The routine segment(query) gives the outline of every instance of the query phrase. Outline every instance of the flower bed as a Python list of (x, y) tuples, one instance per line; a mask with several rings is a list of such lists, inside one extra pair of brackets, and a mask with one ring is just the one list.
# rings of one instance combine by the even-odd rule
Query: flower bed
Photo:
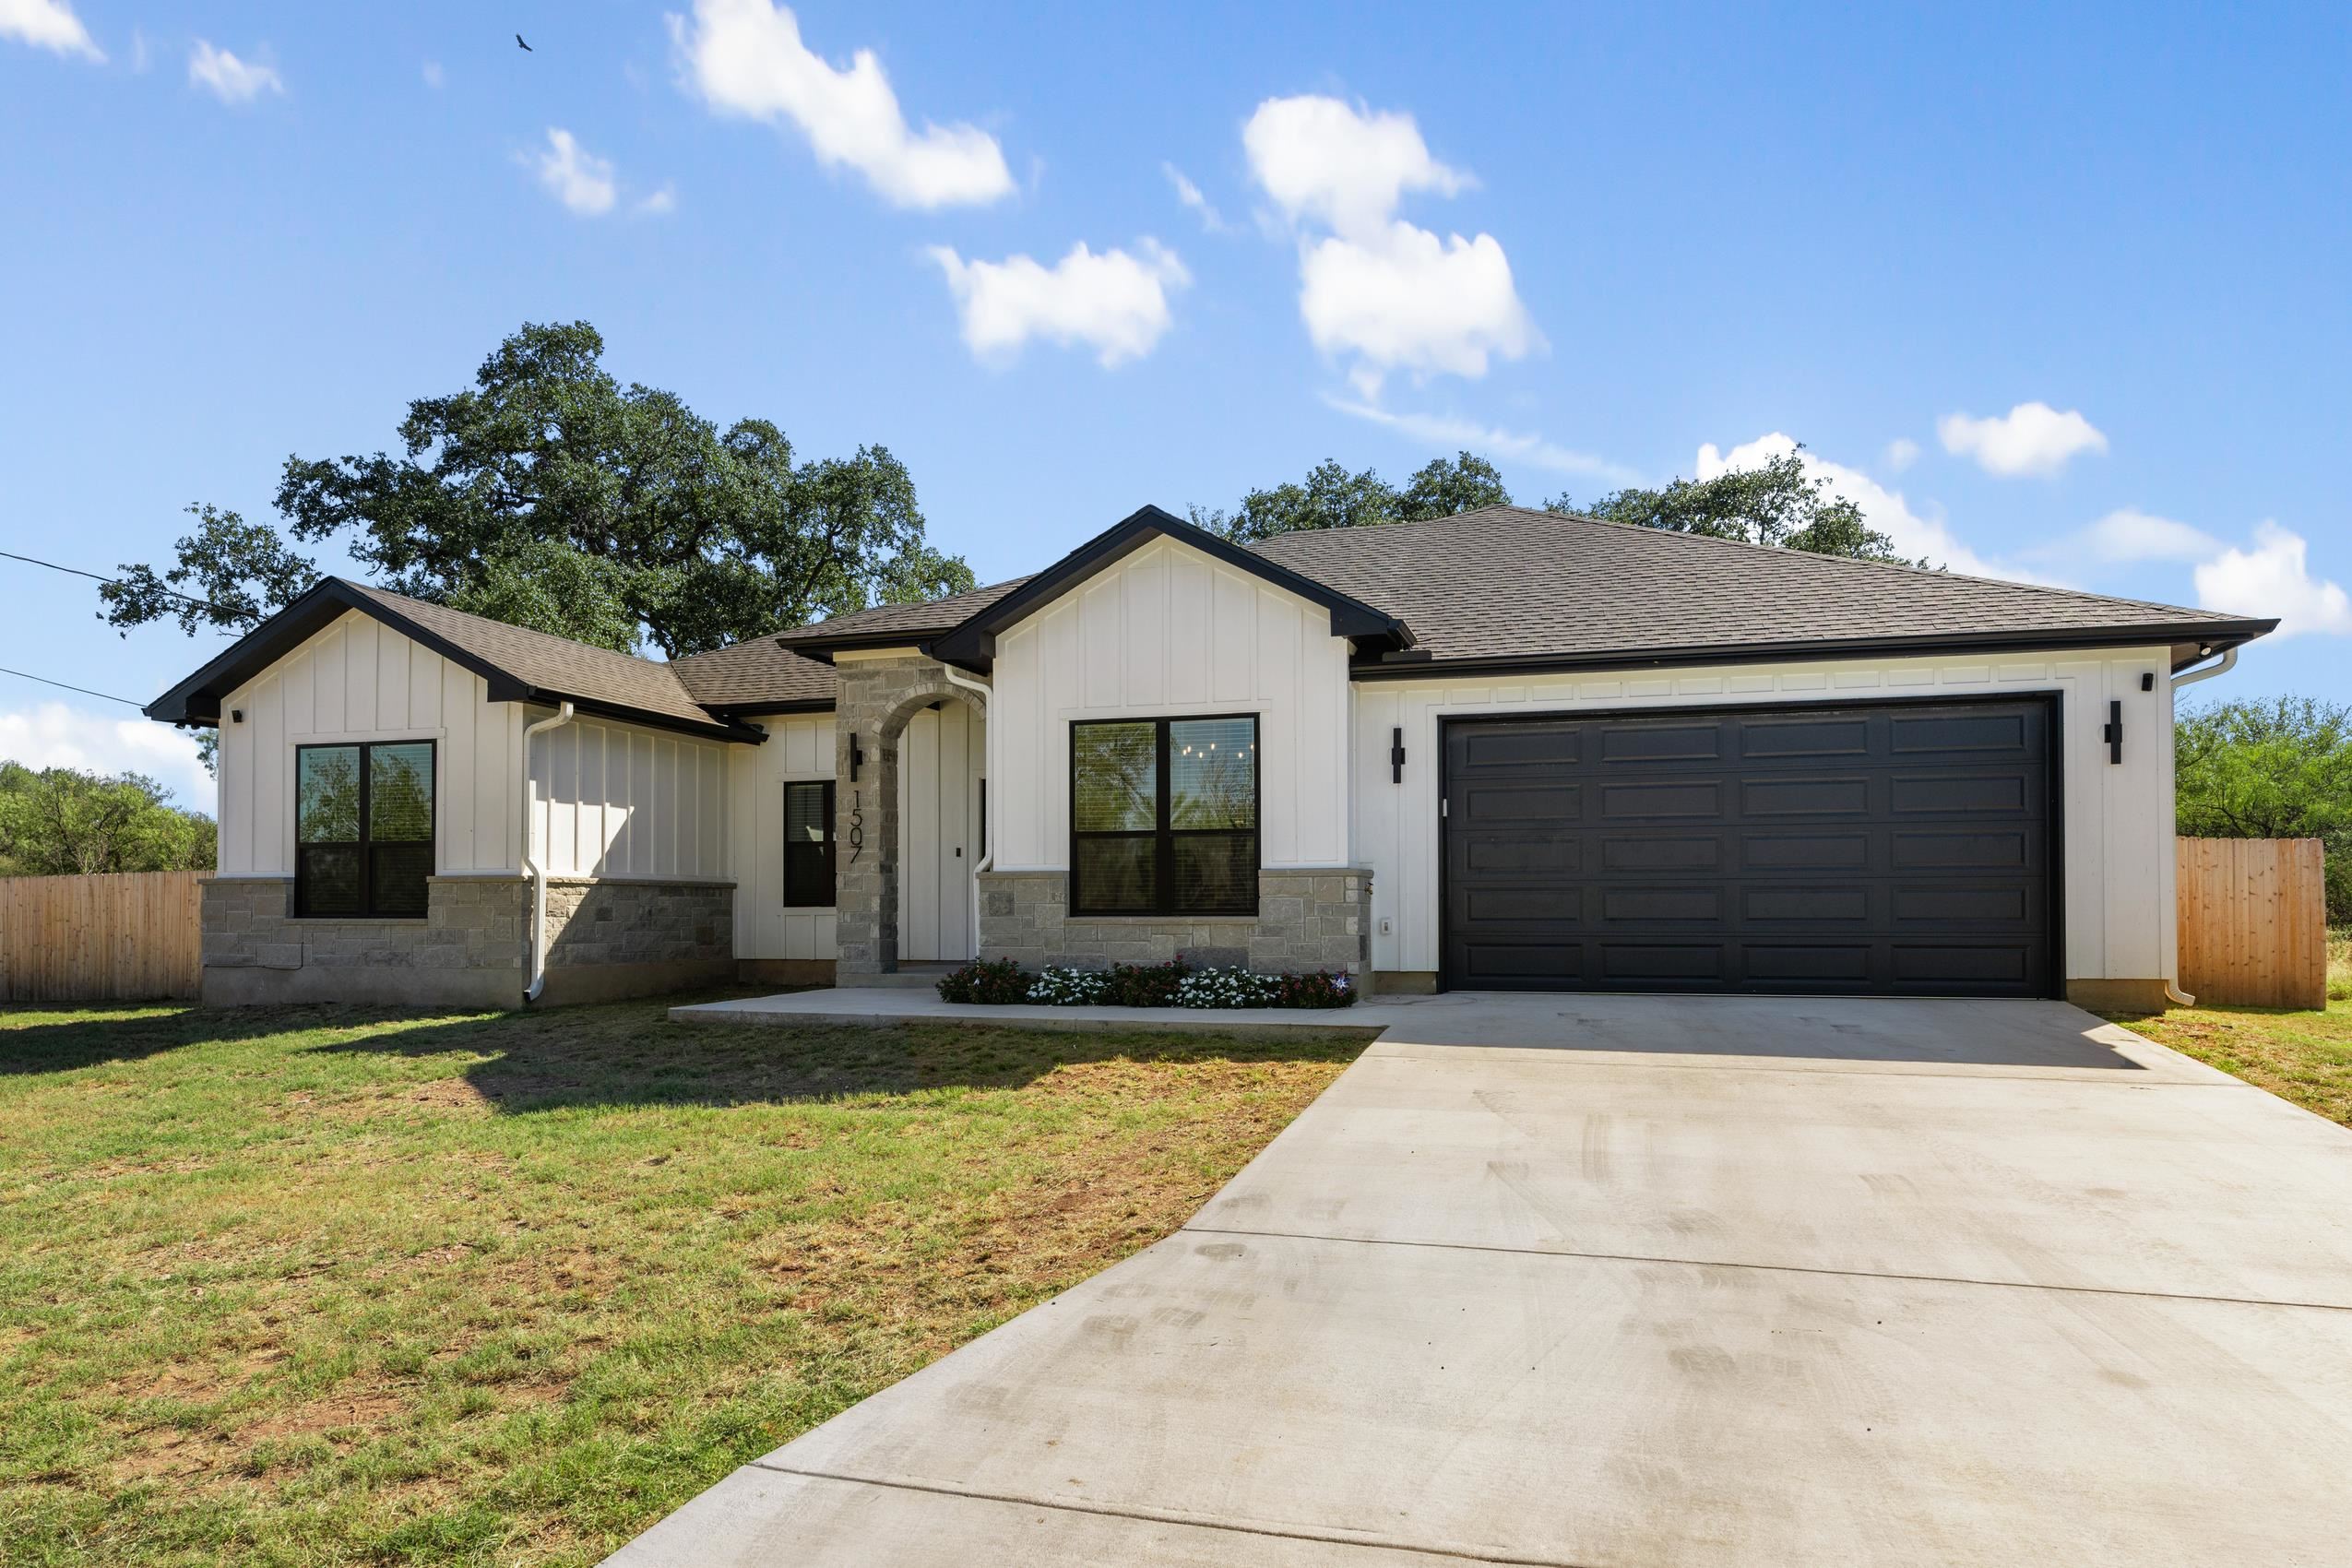
[(1052, 967), (1030, 975), (1010, 960), (975, 961), (941, 978), (936, 987), (943, 1000), (956, 1003), (1004, 1005), (1025, 1003), (1065, 1006), (1101, 1005), (1213, 1009), (1260, 1008), (1325, 1009), (1352, 1005), (1358, 994), (1348, 975), (1328, 972), (1264, 975), (1240, 968), (1194, 968), (1181, 956), (1154, 965), (1119, 964), (1104, 971)]

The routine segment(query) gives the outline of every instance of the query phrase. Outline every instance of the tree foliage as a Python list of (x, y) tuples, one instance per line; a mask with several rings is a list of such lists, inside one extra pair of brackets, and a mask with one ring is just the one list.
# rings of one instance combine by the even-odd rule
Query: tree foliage
[(0, 875), (62, 875), (213, 868), (216, 863), (217, 829), (213, 819), (172, 806), (161, 784), (134, 772), (110, 778), (61, 766), (36, 771), (16, 763), (0, 763)]
[(2266, 700), (2239, 700), (2205, 705), (2180, 715), (2176, 724), (2175, 778), (2177, 830), (2183, 836), (2218, 837), (2318, 837), (2323, 841), (2330, 924), (2352, 923), (2352, 706), (2284, 695)]
[[(1903, 562), (1887, 535), (1870, 527), (1856, 503), (1830, 493), (1828, 480), (1808, 477), (1800, 458), (1791, 452), (1770, 459), (1762, 469), (1732, 470), (1707, 481), (1674, 480), (1662, 489), (1624, 488), (1581, 505), (1565, 494), (1546, 503), (1547, 511), (1845, 557), (1924, 565), (1925, 562)], [(1439, 518), (1513, 501), (1495, 465), (1468, 451), (1428, 463), (1399, 491), (1370, 469), (1354, 473), (1334, 459), (1317, 465), (1301, 480), (1248, 493), (1233, 512), (1192, 507), (1193, 522), (1244, 544), (1300, 529), (1357, 527)]]
[(1898, 556), (1888, 535), (1871, 528), (1856, 503), (1830, 493), (1828, 479), (1809, 477), (1798, 454), (1792, 451), (1771, 458), (1762, 468), (1729, 470), (1705, 481), (1677, 478), (1662, 489), (1624, 488), (1581, 506), (1563, 494), (1546, 504), (1549, 510), (1669, 530), (1849, 558), (1923, 565)]
[(525, 325), (483, 362), (469, 389), (413, 401), (398, 430), (398, 453), (287, 459), (274, 500), (284, 530), (200, 503), (168, 569), (125, 565), (121, 583), (101, 588), (105, 619), (122, 628), (163, 619), (241, 633), (312, 586), (317, 566), (296, 547), (334, 542), (394, 590), (626, 652), (647, 636), (666, 657), (680, 657), (879, 602), (918, 600), (974, 586), (968, 566), (928, 545), (911, 477), (885, 447), (861, 445), (852, 456), (800, 461), (784, 432), (766, 420), (743, 419), (723, 432), (668, 391), (617, 382), (600, 364), (605, 342), (589, 324)]
[(1486, 506), (1511, 504), (1511, 497), (1497, 469), (1489, 461), (1465, 450), (1453, 458), (1437, 458), (1419, 470), (1400, 492), (1370, 469), (1352, 473), (1336, 460), (1328, 459), (1312, 469), (1303, 480), (1248, 493), (1232, 513), (1193, 506), (1190, 517), (1196, 525), (1244, 544), (1302, 529), (1372, 526), (1443, 517)]

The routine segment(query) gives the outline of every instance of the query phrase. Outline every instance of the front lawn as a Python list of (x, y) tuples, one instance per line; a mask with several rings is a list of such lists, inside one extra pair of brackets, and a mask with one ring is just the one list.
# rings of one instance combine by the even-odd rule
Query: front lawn
[(2346, 1126), (2352, 1126), (2352, 1000), (2334, 1000), (2324, 1010), (2288, 1012), (2231, 1007), (2173, 1009), (2153, 1016), (2117, 1016), (2127, 1028)]
[(0, 1552), (7, 1563), (590, 1562), (732, 1468), (1175, 1228), (1345, 1067), (1360, 1045), (936, 1028), (901, 1030), (686, 1028), (643, 1003), (527, 1015), (434, 1016), (328, 1009), (0, 1011)]

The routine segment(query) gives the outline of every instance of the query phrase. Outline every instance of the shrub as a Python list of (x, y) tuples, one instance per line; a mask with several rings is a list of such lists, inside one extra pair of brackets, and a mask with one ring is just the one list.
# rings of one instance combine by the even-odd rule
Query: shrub
[(1115, 964), (1107, 976), (1098, 1000), (1101, 1004), (1139, 1007), (1163, 1007), (1178, 1005), (1181, 988), (1186, 977), (1193, 973), (1192, 968), (1181, 956), (1156, 965)]
[(1039, 974), (1031, 984), (1028, 998), (1033, 1002), (1055, 1005), (1087, 1005), (1099, 1003), (1110, 978), (1105, 972), (1056, 967), (1047, 968)]
[(1289, 974), (1276, 978), (1276, 995), (1270, 1004), (1277, 1007), (1312, 1009), (1344, 1007), (1354, 1004), (1357, 994), (1347, 975), (1320, 970), (1311, 974)]
[(1030, 980), (1013, 960), (976, 960), (941, 978), (937, 983), (937, 993), (946, 1002), (998, 1005), (1017, 1004), (1029, 999)]
[(1248, 1008), (1272, 1005), (1279, 984), (1278, 977), (1260, 975), (1241, 968), (1202, 969), (1187, 977), (1179, 987), (1178, 1005), (1194, 1008)]

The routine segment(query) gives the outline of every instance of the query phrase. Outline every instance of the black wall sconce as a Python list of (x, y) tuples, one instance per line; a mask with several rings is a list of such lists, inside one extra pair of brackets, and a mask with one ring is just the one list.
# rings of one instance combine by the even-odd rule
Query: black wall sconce
[(1402, 742), (1402, 727), (1392, 727), (1392, 746), (1389, 756), (1392, 766), (1392, 782), (1401, 783), (1403, 767), (1407, 758), (1407, 751)]
[(854, 782), (858, 780), (861, 767), (866, 757), (854, 732), (849, 738), (849, 779)]
[(2102, 732), (2102, 737), (2108, 746), (2111, 764), (2120, 764), (2122, 759), (2122, 739), (2123, 730), (2120, 700), (2110, 700), (2108, 720)]

